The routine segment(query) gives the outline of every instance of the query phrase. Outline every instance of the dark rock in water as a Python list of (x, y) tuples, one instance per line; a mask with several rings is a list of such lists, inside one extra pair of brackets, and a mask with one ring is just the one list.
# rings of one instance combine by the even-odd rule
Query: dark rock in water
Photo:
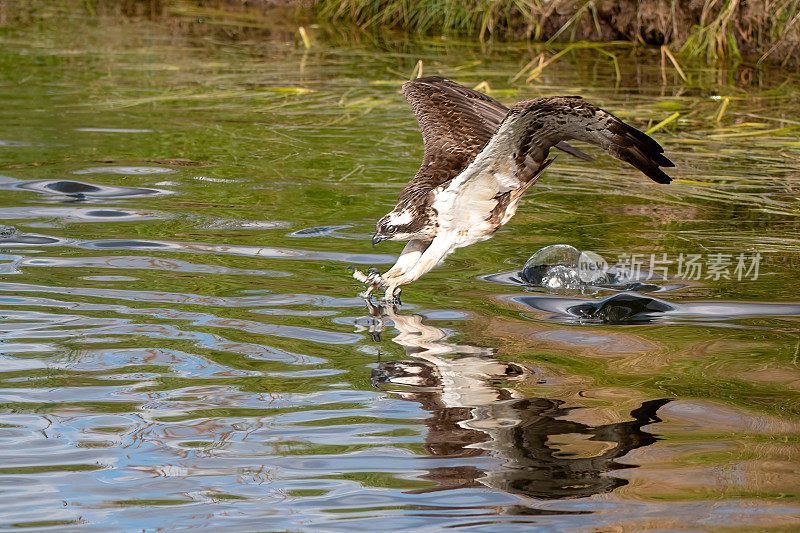
[(83, 194), (97, 192), (101, 190), (101, 188), (96, 186), (76, 181), (62, 180), (46, 184), (43, 188), (65, 194)]
[(588, 302), (567, 308), (567, 312), (581, 318), (588, 318), (608, 323), (614, 323), (644, 321), (648, 321), (666, 312), (676, 309), (666, 302), (636, 294), (618, 294), (605, 299), (599, 302)]

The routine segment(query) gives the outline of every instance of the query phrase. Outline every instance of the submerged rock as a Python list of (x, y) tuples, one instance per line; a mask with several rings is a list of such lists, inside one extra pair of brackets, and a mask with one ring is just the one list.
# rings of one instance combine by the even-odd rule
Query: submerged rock
[(626, 293), (614, 295), (598, 302), (588, 302), (568, 307), (566, 311), (577, 317), (597, 320), (608, 323), (647, 321), (666, 312), (675, 310), (673, 306), (666, 302), (652, 298), (639, 295)]

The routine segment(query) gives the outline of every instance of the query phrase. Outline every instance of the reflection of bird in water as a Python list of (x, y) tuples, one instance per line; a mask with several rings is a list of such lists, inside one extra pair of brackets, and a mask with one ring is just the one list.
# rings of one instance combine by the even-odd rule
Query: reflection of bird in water
[(541, 379), (536, 372), (522, 365), (493, 359), (493, 349), (446, 342), (447, 333), (440, 328), (424, 324), (421, 315), (400, 315), (393, 309), (368, 304), (373, 322), (371, 329), (374, 335), (380, 333), (389, 320), (400, 333), (392, 340), (404, 347), (409, 360), (379, 362), (372, 379), (375, 386), (419, 403), (432, 415), (426, 422), (428, 429), (425, 439), (426, 450), (433, 456), (466, 457), (489, 455), (501, 461), (499, 468), (487, 470), (465, 465), (431, 469), (425, 477), (438, 482), (437, 490), (484, 485), (512, 493), (543, 499), (582, 497), (610, 491), (627, 483), (624, 479), (603, 474), (613, 470), (633, 467), (614, 461), (634, 449), (654, 443), (657, 438), (642, 430), (643, 426), (660, 421), (655, 412), (669, 400), (648, 401), (629, 413), (633, 420), (594, 426), (569, 419), (569, 413), (581, 408), (564, 407), (564, 402), (556, 399), (526, 398), (514, 387), (505, 384)]
[(537, 98), (519, 102), (509, 109), (488, 96), (441, 77), (425, 77), (405, 82), (402, 90), (418, 121), (424, 139), (424, 158), (416, 175), (401, 193), (396, 208), (378, 221), (372, 244), (385, 240), (409, 241), (395, 265), (382, 275), (375, 271), (354, 273), (355, 278), (367, 284), (366, 297), (377, 289), (385, 289), (387, 301), (399, 297), (400, 286), (414, 281), (440, 263), (456, 249), (488, 239), (515, 214), (521, 196), (538, 178), (553, 160), (548, 158), (550, 147), (556, 147), (579, 157), (592, 159), (564, 142), (571, 138), (600, 146), (613, 156), (634, 166), (659, 184), (672, 181), (660, 168), (675, 166), (663, 154), (663, 148), (649, 136), (623, 122), (613, 115), (575, 96)]

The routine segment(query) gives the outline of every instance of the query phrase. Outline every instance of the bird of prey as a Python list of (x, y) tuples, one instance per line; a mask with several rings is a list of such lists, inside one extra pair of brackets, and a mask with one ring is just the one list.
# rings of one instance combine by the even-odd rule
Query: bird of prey
[(598, 145), (613, 156), (634, 166), (657, 183), (668, 183), (672, 180), (660, 167), (674, 167), (657, 141), (607, 112), (577, 96), (542, 97), (521, 101), (508, 108), (486, 95), (441, 77), (431, 76), (407, 81), (401, 89), (410, 105), (423, 135), (424, 153), (422, 164), (416, 175), (401, 192), (396, 207), (377, 222), (373, 245), (384, 240), (409, 241), (393, 267), (383, 274), (372, 268), (365, 274), (356, 269), (352, 276), (368, 286), (362, 296), (369, 297), (376, 289), (384, 289), (388, 300), (399, 300), (400, 286), (412, 282), (439, 264), (456, 249), (488, 239), (515, 214), (520, 198), (550, 164), (549, 149), (555, 147), (582, 158), (591, 159), (564, 141), (574, 139)]

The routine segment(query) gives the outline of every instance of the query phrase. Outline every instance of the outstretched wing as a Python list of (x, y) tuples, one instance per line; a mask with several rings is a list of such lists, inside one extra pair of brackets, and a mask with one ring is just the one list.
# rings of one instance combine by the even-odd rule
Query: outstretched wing
[(570, 139), (576, 139), (599, 146), (615, 157), (632, 165), (658, 183), (669, 183), (672, 179), (659, 167), (674, 167), (673, 163), (663, 155), (664, 150), (655, 140), (606, 111), (577, 97), (560, 97), (538, 98), (517, 103), (512, 107), (492, 142), (483, 152), (494, 153), (494, 157), (512, 156), (516, 161), (529, 156), (535, 161), (544, 161), (550, 148), (557, 143)]
[(422, 189), (429, 190), (443, 184), (461, 173), (486, 145), (507, 114), (508, 108), (488, 96), (441, 77), (433, 76), (411, 80), (403, 85), (402, 92), (410, 104), (422, 132), (424, 144), (424, 154), (422, 164), (414, 180), (415, 184)]
[[(538, 172), (532, 175), (531, 169), (544, 170), (548, 163), (547, 156), (551, 147), (568, 139), (576, 139), (600, 146), (615, 157), (629, 163), (658, 183), (669, 183), (672, 179), (659, 167), (673, 167), (673, 163), (663, 155), (664, 149), (649, 136), (623, 122), (613, 115), (577, 97), (550, 97), (524, 101), (514, 105), (490, 141), (467, 168), (445, 186), (434, 202), (433, 207), (439, 214), (438, 222), (440, 229), (451, 226), (453, 230), (463, 231), (461, 219), (467, 216), (472, 226), (483, 220), (508, 220), (495, 217), (498, 207), (505, 202), (513, 202), (527, 187), (532, 178), (538, 176)], [(442, 213), (459, 216), (452, 224)]]
[[(445, 183), (460, 174), (486, 146), (510, 110), (491, 97), (439, 76), (431, 76), (411, 80), (403, 85), (402, 92), (410, 104), (422, 132), (424, 144), (423, 162), (412, 184), (416, 190), (428, 191)], [(591, 157), (564, 142), (558, 142), (556, 147), (580, 158), (591, 161)]]

